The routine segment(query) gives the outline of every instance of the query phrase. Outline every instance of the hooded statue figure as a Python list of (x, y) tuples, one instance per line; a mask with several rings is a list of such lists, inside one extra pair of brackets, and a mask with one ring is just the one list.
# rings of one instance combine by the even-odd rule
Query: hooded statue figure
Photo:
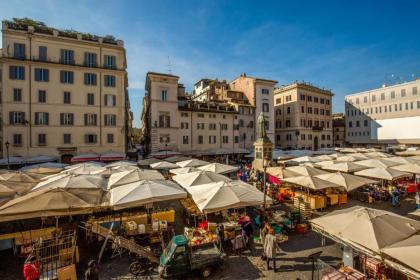
[(258, 139), (263, 139), (267, 138), (266, 132), (266, 128), (265, 119), (263, 112), (261, 112), (258, 117)]

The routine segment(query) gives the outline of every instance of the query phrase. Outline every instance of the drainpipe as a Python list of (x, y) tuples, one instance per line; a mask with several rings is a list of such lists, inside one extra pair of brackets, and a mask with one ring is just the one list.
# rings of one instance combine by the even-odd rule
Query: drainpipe
[(32, 147), (32, 100), (32, 69), (31, 64), (32, 50), (32, 35), (30, 34), (28, 35), (29, 39), (29, 76), (28, 74), (29, 82), (29, 124), (28, 122), (29, 130), (29, 136), (28, 134), (29, 139), (29, 143), (27, 143), (27, 157), (29, 152), (29, 147)]

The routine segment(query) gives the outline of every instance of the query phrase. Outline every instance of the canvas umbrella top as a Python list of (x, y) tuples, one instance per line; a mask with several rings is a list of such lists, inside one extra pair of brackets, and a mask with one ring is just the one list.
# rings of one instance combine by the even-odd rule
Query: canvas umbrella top
[(420, 273), (420, 263), (419, 259), (420, 245), (420, 235), (416, 234), (404, 240), (400, 241), (382, 249), (382, 251), (384, 254), (389, 256), (403, 264), (415, 270)]
[(420, 230), (420, 222), (415, 220), (386, 211), (364, 207), (357, 206), (349, 208), (335, 211), (322, 217), (311, 220), (312, 225), (321, 230), (351, 243), (359, 245), (379, 255), (381, 249), (407, 238), (414, 234)]
[(189, 173), (198, 171), (200, 170), (194, 167), (181, 167), (183, 168), (178, 168), (172, 169), (171, 168), (170, 173), (177, 175)]
[(345, 173), (337, 172), (336, 173), (332, 173), (319, 175), (315, 176), (316, 177), (336, 184), (339, 185), (344, 188), (348, 191), (351, 191), (360, 187), (370, 184), (376, 183), (376, 181), (362, 177), (349, 174)]
[(305, 176), (312, 176), (324, 174), (328, 173), (326, 171), (312, 167), (306, 166), (292, 166), (294, 167), (289, 167), (285, 168), (285, 170), (294, 172), (295, 173)]
[(16, 191), (6, 185), (5, 185), (0, 182), (0, 197), (6, 197), (11, 196), (17, 193), (16, 192)]
[(365, 153), (365, 155), (371, 158), (385, 158), (390, 157), (390, 155), (382, 152), (375, 151), (371, 152)]
[(72, 168), (68, 168), (61, 172), (71, 174), (85, 175), (94, 174), (99, 174), (105, 172), (107, 169), (105, 167), (97, 165), (91, 164), (81, 164)]
[(197, 167), (207, 165), (209, 164), (209, 162), (196, 159), (188, 159), (190, 160), (180, 161), (182, 162), (177, 162), (177, 165), (181, 167)]
[(320, 162), (321, 160), (315, 157), (305, 156), (301, 157), (299, 157), (291, 159), (286, 161), (286, 163), (291, 163), (289, 164), (298, 163), (311, 162), (315, 163), (316, 162)]
[(152, 158), (148, 158), (146, 159), (140, 160), (137, 162), (139, 166), (150, 166), (150, 164), (156, 163), (161, 161), (160, 159)]
[(172, 163), (174, 163), (188, 160), (192, 159), (190, 157), (182, 156), (172, 156), (167, 158), (164, 160)]
[(5, 181), (17, 183), (37, 183), (38, 180), (37, 180), (31, 176), (23, 172), (17, 171), (19, 172), (13, 172), (5, 173), (0, 175), (0, 181)]
[(292, 177), (283, 179), (283, 181), (297, 185), (307, 188), (315, 190), (319, 190), (327, 188), (334, 188), (341, 187), (340, 185), (312, 176), (298, 176), (296, 177)]
[(412, 173), (416, 174), (420, 174), (420, 164), (414, 164), (410, 163), (412, 164), (404, 164), (396, 166), (391, 167), (391, 169), (392, 169), (404, 172)]
[(391, 161), (401, 164), (419, 164), (420, 162), (420, 161), (407, 157), (393, 156), (395, 157), (390, 157), (385, 159)]
[(46, 174), (50, 174), (57, 173), (61, 171), (67, 166), (66, 164), (58, 163), (47, 162), (47, 163), (36, 164), (23, 167), (19, 170), (30, 173)]
[(220, 174), (224, 174), (234, 172), (238, 170), (240, 168), (236, 166), (234, 166), (218, 163), (210, 163), (210, 164), (199, 167), (198, 168), (198, 169), (206, 171), (209, 171)]
[[(191, 194), (192, 198), (201, 212), (208, 213), (219, 211), (226, 209), (251, 206), (262, 205), (264, 200), (264, 196), (262, 192), (250, 185), (241, 181), (232, 181), (230, 182), (218, 182), (190, 187), (186, 190)], [(271, 205), (272, 201), (271, 198), (266, 197), (267, 203)]]
[(322, 166), (322, 169), (334, 171), (346, 172), (346, 173), (358, 171), (363, 170), (368, 168), (368, 167), (351, 162), (340, 162), (332, 164)]
[(32, 190), (36, 190), (48, 188), (68, 188), (91, 189), (106, 189), (107, 181), (103, 176), (99, 175), (76, 175), (68, 174), (68, 175), (56, 178), (52, 178), (48, 180), (38, 183)]
[(132, 170), (124, 171), (112, 174), (111, 175), (108, 180), (108, 189), (114, 188), (114, 187), (122, 185), (131, 183), (142, 180), (165, 180), (165, 178), (158, 171), (154, 170), (147, 170), (136, 169)]
[(390, 161), (386, 159), (368, 159), (366, 160), (358, 161), (356, 162), (357, 164), (369, 167), (383, 167), (385, 168), (399, 165), (401, 164), (393, 161)]
[(198, 171), (194, 172), (183, 174), (173, 176), (172, 179), (184, 188), (193, 186), (223, 181), (226, 182), (232, 181), (229, 178), (223, 175), (219, 174), (209, 171)]
[(150, 164), (150, 167), (154, 169), (167, 169), (165, 170), (177, 168), (179, 167), (176, 164), (164, 161), (159, 161), (161, 162), (155, 162), (157, 163)]
[(137, 163), (135, 161), (123, 160), (122, 161), (118, 161), (105, 165), (106, 168), (120, 167), (123, 166), (133, 166), (137, 167)]
[(280, 167), (267, 167), (266, 172), (272, 176), (273, 176), (280, 179), (286, 178), (299, 176), (300, 174), (290, 170)]
[(96, 161), (87, 161), (89, 162), (85, 162), (69, 165), (64, 168), (67, 169), (73, 169), (79, 167), (101, 167), (105, 166), (105, 163), (100, 162)]
[(316, 163), (317, 166), (322, 168), (323, 166), (330, 165), (337, 163), (339, 163), (338, 161), (334, 160), (326, 160), (328, 161), (323, 161)]
[(389, 180), (393, 180), (401, 178), (408, 177), (412, 176), (412, 174), (405, 172), (399, 171), (391, 168), (377, 167), (375, 168), (370, 168), (356, 172), (355, 171), (354, 175), (369, 177), (378, 179)]
[(110, 205), (114, 207), (114, 209), (119, 209), (138, 206), (154, 202), (186, 198), (187, 194), (184, 190), (174, 183), (170, 181), (153, 181), (143, 180), (136, 182), (119, 186), (110, 190)]
[(327, 161), (335, 159), (336, 157), (332, 155), (318, 155), (320, 156), (315, 156), (315, 158), (321, 161)]

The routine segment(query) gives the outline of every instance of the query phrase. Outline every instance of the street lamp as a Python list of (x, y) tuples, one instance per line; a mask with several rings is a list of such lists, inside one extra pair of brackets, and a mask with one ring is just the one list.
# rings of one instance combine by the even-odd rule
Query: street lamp
[(7, 160), (7, 164), (9, 170), (10, 168), (9, 153), (9, 147), (10, 143), (8, 141), (5, 143), (6, 147)]
[(263, 209), (265, 214), (266, 206), (266, 193), (267, 189), (266, 184), (266, 169), (269, 162), (269, 159), (267, 159), (264, 153), (264, 147), (263, 150), (262, 156), (263, 170), (263, 195), (264, 193), (263, 200)]

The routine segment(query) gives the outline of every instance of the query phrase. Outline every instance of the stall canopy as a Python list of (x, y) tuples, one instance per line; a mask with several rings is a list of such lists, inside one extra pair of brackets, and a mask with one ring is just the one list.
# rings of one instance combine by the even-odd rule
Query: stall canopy
[(287, 164), (298, 164), (306, 162), (310, 162), (314, 163), (322, 161), (322, 160), (315, 157), (305, 156), (301, 157), (294, 158), (286, 161), (284, 162)]
[(99, 173), (102, 174), (110, 174), (108, 175), (115, 173), (125, 171), (135, 170), (138, 169), (137, 165), (120, 165), (122, 166), (117, 166), (109, 168), (108, 167), (106, 172)]
[(323, 166), (330, 165), (337, 163), (340, 163), (337, 161), (333, 160), (329, 160), (327, 161), (323, 161), (316, 163), (317, 166), (322, 168)]
[(185, 188), (198, 185), (206, 184), (223, 181), (226, 182), (232, 181), (229, 178), (223, 175), (219, 174), (209, 171), (198, 171), (189, 173), (184, 174), (176, 175), (171, 178), (180, 185)]
[(356, 172), (353, 174), (355, 175), (373, 178), (387, 180), (395, 180), (400, 178), (409, 177), (413, 175), (410, 173), (399, 171), (391, 168), (377, 167), (375, 168), (371, 168)]
[(209, 164), (209, 162), (196, 159), (188, 159), (190, 160), (180, 161), (182, 162), (177, 162), (177, 165), (180, 167), (195, 167), (204, 166)]
[(7, 186), (12, 189), (16, 192), (20, 194), (24, 193), (28, 191), (34, 186), (38, 183), (39, 180), (32, 176), (24, 172), (19, 171), (17, 172), (11, 172), (5, 173), (0, 175), (0, 183), (1, 183)]
[(199, 169), (192, 167), (184, 167), (182, 168), (178, 168), (172, 169), (171, 168), (170, 173), (177, 175), (189, 173), (199, 171)]
[(170, 181), (153, 181), (144, 180), (119, 186), (110, 190), (110, 205), (116, 210), (125, 208), (136, 207), (146, 204), (162, 201), (172, 200), (186, 198), (187, 194), (184, 190), (174, 183)]
[(354, 172), (362, 170), (369, 168), (368, 167), (351, 162), (340, 162), (331, 164), (324, 165), (323, 164), (322, 169), (333, 171), (337, 171), (349, 173), (350, 172)]
[(139, 160), (138, 163), (139, 166), (148, 166), (146, 167), (150, 166), (150, 164), (156, 163), (162, 161), (159, 159), (153, 158), (149, 158), (147, 159)]
[(365, 155), (371, 158), (385, 158), (390, 157), (390, 155), (382, 152), (375, 151), (371, 152), (365, 153)]
[(79, 164), (74, 166), (73, 168), (69, 167), (62, 171), (62, 173), (73, 174), (84, 175), (95, 174), (99, 174), (105, 172), (107, 169), (104, 167), (99, 165), (86, 163), (87, 164)]
[(4, 166), (9, 164), (10, 165), (16, 165), (23, 164), (24, 162), (24, 158), (21, 157), (9, 156), (9, 158), (5, 157), (1, 159), (0, 160), (0, 165)]
[(280, 167), (267, 167), (266, 172), (270, 175), (280, 179), (292, 177), (300, 176), (300, 174), (290, 170)]
[(6, 185), (5, 185), (0, 182), (0, 198), (2, 198), (12, 196), (16, 194), (16, 191)]
[(57, 173), (61, 171), (67, 166), (66, 164), (49, 162), (47, 163), (43, 163), (31, 165), (20, 168), (20, 171), (29, 172), (27, 173), (46, 174), (52, 174)]
[(314, 177), (316, 177), (326, 181), (334, 183), (344, 188), (348, 191), (351, 191), (363, 186), (370, 184), (376, 183), (376, 181), (362, 177), (349, 174), (345, 173), (337, 172), (338, 173), (333, 173), (318, 175)]
[(135, 169), (133, 170), (124, 171), (116, 173), (115, 173), (110, 176), (108, 180), (108, 184), (107, 189), (111, 189), (118, 186), (131, 183), (142, 180), (165, 180), (165, 178), (158, 171), (154, 170), (147, 170)]
[[(262, 205), (264, 200), (264, 194), (251, 185), (240, 181), (232, 181), (230, 182), (219, 182), (195, 186), (187, 188), (187, 191), (191, 194), (192, 198), (201, 212), (208, 213), (220, 211), (226, 209)], [(272, 202), (271, 198), (267, 197), (266, 196), (267, 204), (271, 204)]]
[(364, 207), (357, 206), (349, 208), (335, 211), (322, 217), (311, 220), (311, 224), (314, 229), (340, 239), (346, 243), (376, 254), (380, 254), (381, 249), (394, 244), (411, 236), (420, 230), (420, 221), (415, 220), (386, 211)]
[(404, 240), (400, 241), (382, 249), (382, 253), (413, 269), (420, 274), (420, 263), (419, 259), (420, 249), (420, 235), (416, 234)]
[(209, 171), (220, 174), (225, 174), (237, 171), (240, 168), (236, 166), (234, 166), (218, 163), (212, 163), (199, 167), (198, 168), (198, 169), (206, 171)]
[(314, 190), (319, 190), (327, 188), (336, 188), (341, 187), (340, 185), (312, 176), (297, 176), (299, 177), (284, 178), (283, 181)]
[(68, 188), (91, 189), (98, 189), (105, 190), (107, 186), (107, 180), (103, 176), (99, 175), (75, 175), (69, 174), (58, 178), (54, 177), (48, 180), (39, 183), (31, 190), (33, 191), (41, 189), (52, 188)]
[(181, 153), (180, 152), (167, 150), (168, 151), (160, 151), (151, 153), (150, 156), (157, 158), (165, 158), (170, 156), (181, 155)]
[(123, 160), (121, 161), (117, 161), (106, 165), (103, 167), (109, 168), (125, 166), (137, 166), (137, 163), (135, 161)]
[(100, 162), (96, 161), (90, 161), (88, 162), (84, 162), (71, 165), (65, 166), (65, 169), (71, 169), (82, 166), (97, 167), (101, 167), (105, 166), (105, 163)]
[(330, 155), (318, 155), (320, 156), (315, 156), (316, 159), (320, 161), (329, 161), (334, 159), (337, 157)]
[(78, 190), (72, 189), (52, 188), (54, 189), (44, 189), (32, 192), (20, 197), (10, 200), (0, 207), (0, 220), (1, 222), (25, 219), (49, 216), (66, 216), (70, 215), (90, 213), (95, 205), (96, 201), (92, 203), (85, 198), (78, 195)]
[(161, 162), (155, 162), (157, 163), (150, 164), (150, 167), (154, 169), (165, 170), (173, 169), (179, 167), (176, 164), (164, 161), (159, 161)]
[(413, 159), (408, 157), (402, 157), (397, 156), (393, 157), (390, 157), (385, 159), (387, 160), (399, 163), (402, 165), (405, 164), (420, 164), (420, 161), (418, 160)]
[(364, 158), (359, 157), (349, 154), (351, 155), (346, 155), (337, 157), (336, 160), (336, 161), (343, 162), (352, 162), (366, 159)]
[(324, 174), (328, 173), (328, 172), (323, 170), (312, 167), (306, 166), (296, 166), (292, 167), (288, 167), (284, 169), (287, 171), (291, 171), (300, 175), (307, 176), (312, 176)]
[(391, 169), (394, 169), (399, 171), (411, 173), (416, 174), (420, 174), (420, 165), (418, 164), (402, 164), (404, 165), (400, 165), (391, 167)]
[(386, 168), (394, 166), (400, 165), (402, 164), (392, 161), (390, 161), (386, 159), (368, 159), (366, 160), (358, 161), (355, 163), (368, 167), (382, 167)]
[(167, 161), (173, 163), (189, 160), (191, 159), (190, 157), (180, 156), (172, 156), (170, 157), (165, 159), (165, 161)]
[(76, 163), (92, 161), (98, 161), (100, 160), (100, 156), (98, 154), (94, 153), (84, 153), (86, 154), (81, 154), (73, 157), (71, 160), (71, 162)]
[(127, 156), (123, 153), (115, 152), (111, 151), (100, 155), (100, 160), (103, 161), (108, 161), (106, 162), (113, 161), (120, 161), (125, 159), (126, 157)]

